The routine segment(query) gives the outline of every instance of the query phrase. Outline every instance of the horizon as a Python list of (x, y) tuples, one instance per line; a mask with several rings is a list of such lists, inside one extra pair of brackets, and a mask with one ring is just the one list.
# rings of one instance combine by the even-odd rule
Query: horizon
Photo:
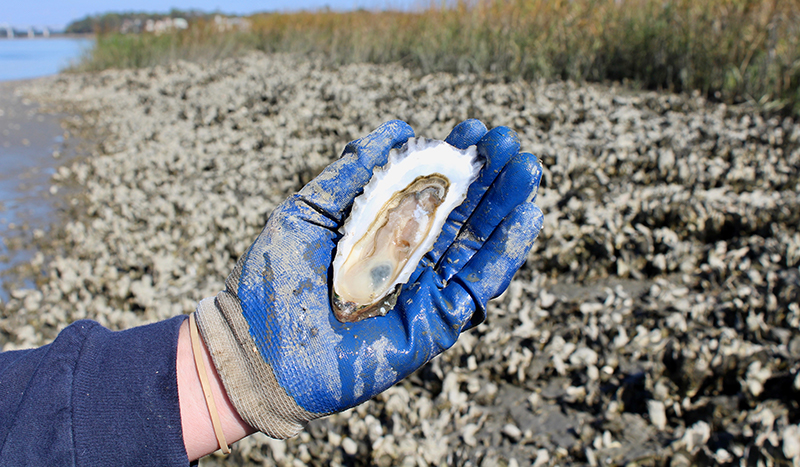
[(66, 3), (53, 0), (36, 0), (26, 3), (10, 2), (0, 15), (0, 27), (9, 27), (22, 29), (33, 28), (45, 28), (62, 31), (69, 24), (89, 16), (95, 16), (110, 13), (143, 13), (166, 14), (173, 9), (187, 11), (192, 10), (236, 16), (247, 16), (258, 13), (311, 11), (329, 9), (336, 11), (351, 11), (359, 9), (380, 10), (407, 10), (421, 2), (414, 0), (294, 0), (288, 7), (285, 1), (273, 0), (262, 1), (248, 0), (237, 0), (226, 2), (215, 0), (174, 0), (166, 7), (163, 2), (155, 0), (142, 0), (137, 2), (122, 0), (103, 2), (96, 0), (80, 0)]

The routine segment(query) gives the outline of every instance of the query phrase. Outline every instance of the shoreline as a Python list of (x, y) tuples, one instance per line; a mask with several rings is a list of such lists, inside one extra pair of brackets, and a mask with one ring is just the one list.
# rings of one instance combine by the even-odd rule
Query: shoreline
[(35, 35), (34, 37), (26, 36), (14, 36), (13, 38), (5, 37), (0, 37), (0, 40), (13, 40), (36, 39), (59, 39), (63, 38), (72, 39), (96, 39), (97, 34), (55, 34), (51, 33), (49, 36)]
[[(397, 66), (349, 65), (335, 68), (298, 56), (254, 54), (200, 65), (184, 62), (164, 67), (55, 77), (47, 86), (30, 85), (29, 94), (80, 113), (75, 127), (109, 132), (96, 151), (58, 176), (82, 187), (81, 216), (68, 220), (61, 237), (50, 239), (55, 252), (38, 290), (17, 290), (0, 312), (0, 344), (5, 350), (43, 344), (72, 320), (88, 318), (118, 330), (192, 311), (198, 300), (218, 293), (238, 257), (257, 236), (271, 210), (338, 156), (345, 144), (393, 117), (408, 121), (422, 137), (443, 138), (457, 122), (472, 116), (491, 126), (508, 125), (518, 131), (523, 149), (539, 155), (546, 170), (537, 201), (545, 213), (545, 224), (535, 248), (505, 294), (489, 304), (487, 322), (462, 336), (454, 347), (397, 386), (361, 407), (314, 422), (297, 438), (279, 442), (257, 435), (236, 443), (235, 454), (242, 465), (290, 465), (295, 460), (390, 465), (403, 458), (422, 464), (513, 464), (672, 463), (684, 465), (787, 458), (799, 444), (800, 354), (800, 239), (795, 230), (800, 221), (800, 126), (791, 119), (767, 119), (739, 108), (710, 104), (701, 98), (563, 82), (500, 82), (473, 75), (418, 75)], [(218, 465), (212, 456), (201, 464)]]
[(0, 149), (0, 156), (4, 169), (0, 177), (0, 281), (0, 299), (9, 300), (8, 288), (15, 284), (25, 284), (29, 287), (34, 287), (37, 273), (27, 265), (42, 262), (40, 249), (42, 238), (62, 229), (68, 220), (64, 216), (70, 202), (69, 198), (74, 194), (73, 188), (67, 185), (61, 186), (53, 178), (59, 168), (70, 164), (80, 155), (85, 142), (71, 134), (62, 124), (70, 115), (46, 108), (45, 104), (36, 102), (24, 96), (24, 89), (31, 87), (46, 87), (57, 75), (0, 82), (0, 130), (3, 134), (4, 143)]

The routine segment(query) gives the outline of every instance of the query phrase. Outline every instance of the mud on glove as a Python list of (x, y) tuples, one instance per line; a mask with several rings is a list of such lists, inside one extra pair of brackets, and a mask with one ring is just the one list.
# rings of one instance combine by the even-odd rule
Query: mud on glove
[(380, 393), (453, 345), (460, 333), (484, 320), (486, 302), (504, 291), (527, 254), (542, 225), (542, 213), (533, 203), (542, 172), (537, 157), (520, 152), (517, 134), (503, 126), (488, 132), (480, 121), (468, 120), (458, 125), (445, 140), (460, 149), (476, 144), (485, 164), (477, 181), (471, 185), (466, 200), (451, 214), (433, 249), (426, 255), (398, 297), (397, 305), (386, 315), (354, 323), (340, 323), (331, 311), (329, 285), (330, 267), (342, 225), (354, 200), (371, 177), (373, 168), (386, 163), (390, 149), (400, 147), (414, 132), (404, 121), (389, 121), (367, 136), (348, 144), (341, 158), (325, 169), (320, 175), (274, 210), (260, 235), (240, 259), (226, 282), (226, 290), (198, 304), (197, 323), (231, 401), (246, 423), (274, 438), (285, 438), (295, 435), (312, 419), (353, 407)]

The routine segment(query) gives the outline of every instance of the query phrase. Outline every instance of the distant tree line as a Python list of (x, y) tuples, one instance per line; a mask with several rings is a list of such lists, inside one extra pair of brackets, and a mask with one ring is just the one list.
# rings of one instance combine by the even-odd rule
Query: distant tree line
[(132, 24), (143, 24), (148, 20), (162, 20), (166, 18), (183, 18), (189, 21), (199, 19), (208, 19), (219, 13), (208, 13), (197, 10), (185, 10), (173, 9), (168, 13), (126, 12), (117, 13), (115, 12), (98, 15), (90, 15), (78, 20), (72, 22), (66, 27), (65, 32), (75, 34), (92, 34), (118, 32), (124, 32)]

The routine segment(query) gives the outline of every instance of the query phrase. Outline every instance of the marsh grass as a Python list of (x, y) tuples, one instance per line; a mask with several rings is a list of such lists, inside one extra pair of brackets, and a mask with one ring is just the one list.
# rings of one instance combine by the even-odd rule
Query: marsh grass
[(98, 35), (94, 47), (85, 53), (78, 64), (67, 70), (76, 72), (97, 71), (113, 68), (140, 68), (168, 64), (178, 60), (201, 61), (213, 60), (236, 55), (257, 48), (257, 35), (235, 32), (217, 33), (208, 22), (201, 21), (196, 23), (189, 29), (161, 35), (149, 34), (126, 34), (110, 33)]
[(210, 23), (194, 24), (189, 30), (163, 36), (103, 36), (79, 68), (89, 70), (116, 67), (142, 67), (180, 59), (201, 60), (227, 56), (249, 50), (319, 54), (336, 64), (364, 61), (378, 63), (398, 62), (425, 72), (490, 72), (512, 79), (571, 79), (581, 81), (629, 81), (645, 88), (683, 92), (698, 91), (714, 99), (727, 102), (753, 101), (767, 109), (800, 112), (800, 0), (473, 0), (431, 6), (413, 13), (360, 11), (341, 13), (327, 11), (253, 15), (249, 32), (215, 33)]

